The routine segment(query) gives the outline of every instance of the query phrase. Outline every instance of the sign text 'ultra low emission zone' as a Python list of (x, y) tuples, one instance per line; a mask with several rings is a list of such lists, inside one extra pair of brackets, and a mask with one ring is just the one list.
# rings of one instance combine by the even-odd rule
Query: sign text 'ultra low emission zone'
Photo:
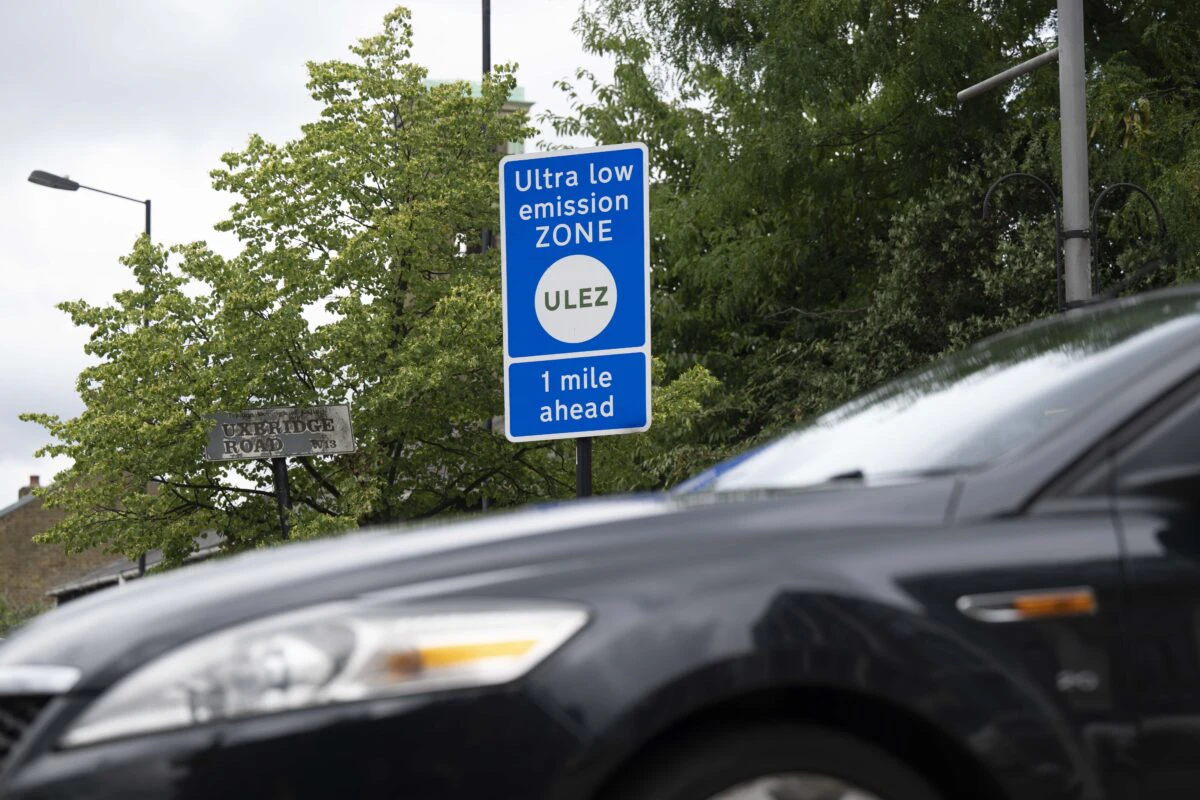
[(647, 152), (644, 144), (633, 144), (509, 156), (501, 161), (500, 176), (506, 435), (512, 441), (523, 441), (640, 432), (650, 427), (649, 234)]

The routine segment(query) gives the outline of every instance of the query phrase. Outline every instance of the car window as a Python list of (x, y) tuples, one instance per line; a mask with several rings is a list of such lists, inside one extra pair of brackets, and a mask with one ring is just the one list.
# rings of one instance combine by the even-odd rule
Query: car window
[(1194, 295), (1167, 295), (1065, 315), (989, 339), (892, 382), (825, 415), (732, 464), (719, 465), (682, 485), (678, 491), (717, 491), (806, 486), (840, 477), (871, 478), (943, 471), (982, 465), (1049, 435), (1111, 393), (1173, 355), (1200, 332), (1200, 312)]
[(1148, 482), (1182, 477), (1194, 487), (1196, 501), (1200, 505), (1200, 395), (1192, 397), (1138, 437), (1118, 454), (1116, 469), (1118, 490), (1136, 489)]

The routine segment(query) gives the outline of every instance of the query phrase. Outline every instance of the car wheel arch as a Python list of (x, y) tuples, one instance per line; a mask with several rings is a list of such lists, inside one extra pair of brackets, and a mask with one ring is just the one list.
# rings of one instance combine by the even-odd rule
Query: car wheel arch
[[(588, 650), (571, 659), (567, 668), (547, 672), (535, 691), (553, 714), (566, 717), (581, 742), (575, 760), (555, 782), (571, 788), (547, 796), (555, 799), (593, 797), (598, 787), (649, 749), (696, 724), (737, 723), (741, 715), (764, 715), (767, 720), (839, 726), (853, 734), (861, 718), (898, 720), (893, 729), (930, 731), (938, 746), (910, 757), (919, 762), (940, 764), (949, 759), (999, 792), (995, 797), (1055, 797), (1099, 784), (1096, 769), (1053, 701), (1011, 667), (927, 617), (871, 599), (815, 597), (807, 611), (826, 611), (820, 625), (797, 630), (800, 635), (774, 637), (776, 641), (755, 640), (751, 650), (738, 640), (737, 626), (694, 638), (695, 648), (662, 648), (663, 643), (694, 642), (662, 634), (672, 626), (661, 615), (642, 625), (590, 641)], [(856, 729), (868, 742), (886, 738), (886, 730)], [(761, 617), (754, 617), (752, 631), (760, 628)], [(862, 709), (848, 719), (836, 715)]]
[(771, 722), (801, 723), (830, 728), (884, 749), (920, 772), (947, 797), (955, 796), (955, 791), (970, 785), (977, 800), (1006, 800), (1010, 797), (984, 763), (948, 733), (913, 710), (876, 695), (832, 685), (800, 684), (758, 689), (726, 697), (682, 716), (655, 732), (609, 768), (591, 788), (586, 796), (600, 798), (631, 774), (655, 762), (659, 753), (706, 734)]

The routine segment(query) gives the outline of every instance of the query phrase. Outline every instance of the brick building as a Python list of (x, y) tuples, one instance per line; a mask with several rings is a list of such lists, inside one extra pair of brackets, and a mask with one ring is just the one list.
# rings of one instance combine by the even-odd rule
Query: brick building
[(45, 531), (62, 519), (63, 511), (43, 508), (43, 501), (31, 493), (39, 484), (39, 476), (31, 476), (29, 485), (19, 489), (16, 502), (0, 508), (0, 596), (9, 606), (21, 608), (33, 605), (50, 605), (54, 602), (47, 594), (52, 587), (63, 584), (113, 560), (113, 555), (97, 550), (68, 556), (60, 545), (35, 544), (31, 538)]

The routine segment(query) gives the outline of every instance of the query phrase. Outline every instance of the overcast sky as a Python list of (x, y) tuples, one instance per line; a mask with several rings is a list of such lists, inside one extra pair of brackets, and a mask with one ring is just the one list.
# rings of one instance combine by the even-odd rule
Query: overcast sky
[[(41, 0), (0, 4), (0, 374), (0, 508), (17, 499), (17, 489), (37, 473), (45, 484), (66, 462), (32, 457), (47, 438), (41, 427), (17, 420), (19, 412), (38, 411), (73, 416), (82, 409), (73, 384), (85, 361), (86, 330), (76, 329), (54, 304), (75, 297), (99, 304), (133, 283), (117, 259), (129, 251), (144, 222), (141, 206), (88, 192), (69, 193), (32, 185), (26, 179), (32, 168), (67, 175), (81, 183), (152, 201), (154, 241), (170, 243), (204, 240), (226, 255), (236, 251), (236, 241), (211, 229), (224, 215), (232, 199), (211, 189), (208, 174), (224, 152), (240, 149), (253, 131), (277, 143), (297, 136), (299, 125), (314, 118), (317, 106), (306, 93), (305, 61), (349, 57), (348, 45), (380, 30), (383, 15), (397, 3), (386, 0)], [(520, 63), (518, 79), (535, 111), (566, 110), (562, 96), (551, 84), (583, 66), (608, 76), (612, 68), (583, 52), (572, 30), (579, 0), (492, 0), (492, 61)], [(435, 78), (476, 78), (480, 68), (480, 0), (408, 0), (415, 30), (414, 58)]]

